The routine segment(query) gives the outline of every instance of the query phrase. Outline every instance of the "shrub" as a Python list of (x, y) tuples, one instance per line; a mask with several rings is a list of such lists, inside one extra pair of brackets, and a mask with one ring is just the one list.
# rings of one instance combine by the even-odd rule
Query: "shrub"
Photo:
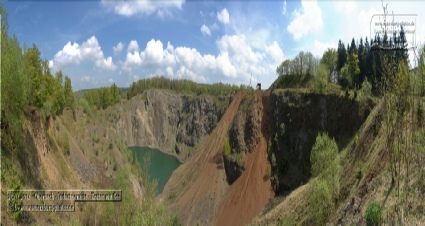
[(376, 202), (371, 202), (373, 203), (369, 204), (366, 210), (366, 215), (365, 217), (368, 225), (378, 225), (382, 223), (382, 208), (380, 204)]
[(326, 133), (321, 133), (316, 137), (316, 141), (312, 148), (310, 159), (311, 163), (311, 169), (312, 177), (318, 177), (324, 179), (327, 183), (331, 192), (333, 195), (333, 197), (337, 197), (339, 193), (339, 181), (340, 165), (340, 161), (338, 153), (338, 148), (335, 140), (330, 138)]
[(91, 115), (91, 110), (89, 102), (87, 102), (86, 98), (81, 97), (78, 101), (78, 104), (82, 106), (83, 108), (84, 113), (89, 114), (87, 115)]
[(267, 180), (271, 178), (271, 167), (268, 163), (267, 168), (266, 174), (264, 178), (266, 180)]
[(69, 156), (70, 154), (70, 147), (69, 138), (67, 133), (64, 133), (63, 138), (63, 146), (65, 154)]
[(111, 142), (109, 145), (109, 149), (112, 149), (113, 148), (113, 144)]
[(230, 156), (231, 154), (231, 149), (228, 138), (226, 138), (223, 145), (224, 155), (226, 156)]
[(310, 203), (313, 219), (315, 225), (325, 225), (326, 222), (333, 208), (332, 196), (327, 184), (326, 181), (320, 179), (313, 183), (310, 193)]
[(362, 170), (359, 166), (359, 168), (357, 168), (355, 174), (357, 179), (360, 180), (362, 177), (363, 175)]

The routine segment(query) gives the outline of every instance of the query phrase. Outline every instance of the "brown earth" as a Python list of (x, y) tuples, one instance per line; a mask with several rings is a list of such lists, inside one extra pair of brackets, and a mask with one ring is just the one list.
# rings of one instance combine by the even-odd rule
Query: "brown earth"
[(240, 177), (229, 187), (224, 169), (223, 156), (223, 147), (224, 139), (231, 123), (238, 110), (243, 94), (237, 94), (215, 129), (194, 157), (176, 170), (171, 177), (165, 187), (163, 192), (160, 197), (170, 202), (173, 210), (179, 213), (180, 219), (182, 223), (192, 225), (196, 224), (221, 225), (243, 225), (250, 221), (264, 206), (274, 195), (270, 180), (266, 178), (268, 162), (267, 157), (267, 127), (269, 110), (268, 105), (270, 90), (264, 92), (257, 90), (255, 94), (256, 98), (257, 109), (260, 109), (259, 120), (262, 121), (261, 134), (256, 141), (255, 149), (245, 156), (244, 171)]
[(242, 100), (244, 94), (238, 93), (234, 98), (218, 124), (206, 141), (193, 158), (174, 171), (171, 177), (165, 187), (161, 197), (166, 199), (172, 202), (172, 209), (180, 213), (180, 220), (185, 224), (194, 224), (198, 223), (202, 225), (213, 223), (217, 208), (228, 189), (222, 154), (222, 149), (225, 136)]
[(267, 132), (267, 121), (269, 112), (268, 103), (270, 94), (270, 90), (267, 90), (263, 95), (260, 90), (256, 90), (256, 98), (262, 99), (262, 110), (261, 135), (259, 141), (256, 146), (255, 150), (247, 155), (244, 167), (245, 171), (241, 175), (230, 188), (230, 190), (226, 195), (221, 203), (217, 212), (217, 225), (244, 225), (254, 217), (274, 195), (270, 180), (266, 177), (268, 161), (267, 160), (267, 142), (266, 138)]

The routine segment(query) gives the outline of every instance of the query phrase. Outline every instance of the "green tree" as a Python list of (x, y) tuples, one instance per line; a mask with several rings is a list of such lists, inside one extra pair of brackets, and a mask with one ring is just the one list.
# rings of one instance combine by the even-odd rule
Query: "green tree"
[(67, 76), (65, 76), (64, 91), (65, 100), (65, 104), (64, 105), (72, 108), (74, 101), (74, 94), (72, 90), (72, 88), (71, 79)]
[[(8, 30), (7, 13), (2, 3), (0, 6), (0, 12), (2, 16), (1, 39), (1, 104), (2, 138), (8, 134), (13, 138), (15, 143), (20, 141), (20, 133), (22, 129), (23, 116), (27, 100), (27, 91), (25, 88), (27, 81), (22, 69), (22, 59), (23, 61), (22, 50), (16, 36), (10, 37), (8, 35)], [(5, 138), (1, 143), (7, 142)], [(8, 132), (4, 133), (3, 128)]]
[(339, 40), (337, 52), (337, 71), (340, 72), (340, 71), (344, 66), (346, 64), (347, 58), (347, 52), (344, 43), (340, 40)]
[(318, 68), (315, 75), (314, 80), (314, 88), (316, 91), (317, 92), (322, 93), (326, 90), (329, 76), (328, 71), (326, 67), (326, 65), (321, 63)]
[(24, 74), (28, 77), (29, 81), (27, 90), (28, 100), (30, 106), (35, 106), (41, 108), (45, 100), (45, 94), (43, 88), (43, 75), (42, 62), (40, 56), (40, 52), (34, 44), (33, 47), (26, 50), (23, 57), (23, 66)]
[[(320, 63), (321, 64), (325, 65), (326, 68), (328, 72), (328, 81), (331, 82), (332, 82), (333, 78), (336, 73), (337, 67), (337, 52), (335, 49), (331, 48), (328, 48), (323, 55), (321, 60)], [(320, 68), (320, 65), (319, 66)]]

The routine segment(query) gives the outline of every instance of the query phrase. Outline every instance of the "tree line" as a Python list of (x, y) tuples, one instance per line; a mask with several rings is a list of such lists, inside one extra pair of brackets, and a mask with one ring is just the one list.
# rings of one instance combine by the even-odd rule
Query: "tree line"
[[(340, 40), (339, 40), (337, 49), (330, 48), (324, 52), (321, 59), (315, 59), (311, 53), (302, 51), (293, 59), (288, 59), (284, 61), (276, 68), (276, 72), (279, 77), (278, 80), (285, 81), (287, 85), (289, 79), (292, 83), (295, 78), (299, 81), (312, 79), (314, 75), (318, 75), (318, 79), (325, 79), (329, 82), (337, 83), (344, 89), (360, 89), (364, 81), (371, 83), (373, 93), (378, 93), (384, 84), (383, 80), (386, 78), (387, 74), (384, 67), (385, 61), (392, 61), (392, 70), (397, 71), (401, 61), (408, 63), (409, 54), (408, 53), (406, 35), (402, 26), (400, 31), (391, 35), (384, 33), (383, 38), (378, 35), (369, 41), (367, 37), (365, 39), (361, 38), (357, 42), (353, 37), (351, 43), (346, 45)], [(422, 79), (420, 80), (422, 89), (421, 90), (422, 96), (425, 92), (425, 87), (424, 76), (421, 72), (425, 71), (423, 56), (421, 52), (417, 71)]]
[(89, 105), (97, 107), (99, 109), (105, 109), (109, 106), (111, 106), (117, 103), (122, 99), (123, 95), (123, 93), (121, 89), (117, 87), (115, 83), (108, 87), (100, 87), (102, 88), (87, 91), (84, 95), (84, 99), (85, 98), (89, 104)]
[(53, 75), (49, 68), (49, 62), (46, 60), (42, 60), (40, 52), (34, 43), (30, 49), (24, 45), (22, 48), (15, 34), (12, 36), (8, 34), (7, 12), (1, 4), (0, 11), (2, 16), (1, 25), (1, 56), (2, 60), (1, 71), (1, 124), (3, 144), (20, 143), (20, 134), (25, 113), (34, 107), (40, 109), (43, 117), (60, 115), (66, 106), (73, 108), (74, 104), (74, 95), (72, 88), (71, 79), (60, 71)]
[(240, 86), (228, 84), (224, 84), (220, 82), (212, 84), (199, 84), (195, 82), (188, 80), (183, 80), (169, 79), (162, 76), (158, 77), (155, 77), (143, 79), (136, 82), (133, 82), (127, 91), (127, 98), (130, 99), (146, 90), (151, 89), (166, 89), (174, 91), (188, 95), (199, 95), (203, 94), (218, 95), (227, 95), (235, 91), (242, 90), (252, 90), (252, 88), (242, 84)]

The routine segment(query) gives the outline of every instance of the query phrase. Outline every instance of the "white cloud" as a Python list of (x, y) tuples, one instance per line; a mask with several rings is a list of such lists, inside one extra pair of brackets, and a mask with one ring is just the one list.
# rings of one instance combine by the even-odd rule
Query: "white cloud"
[(229, 14), (226, 8), (225, 7), (222, 11), (217, 13), (217, 19), (224, 24), (229, 24)]
[[(183, 46), (179, 46), (175, 48), (168, 41), (166, 49), (161, 41), (153, 39), (148, 42), (145, 49), (140, 52), (127, 53), (127, 57), (125, 61), (122, 65), (121, 72), (125, 72), (128, 76), (134, 76), (132, 73), (136, 74), (141, 73), (145, 75), (152, 76), (164, 75), (172, 78), (183, 79), (181, 78), (190, 79), (197, 82), (216, 82), (220, 81), (225, 82), (249, 84), (251, 74), (256, 78), (258, 77), (265, 86), (269, 85), (275, 76), (275, 68), (284, 59), (284, 54), (278, 43), (275, 41), (263, 46), (258, 50), (254, 50), (252, 46), (248, 44), (244, 35), (225, 35), (216, 41), (216, 46), (218, 50), (218, 55), (205, 54), (201, 54), (197, 49)], [(252, 82), (256, 82), (255, 78)]]
[(180, 10), (184, 0), (180, 0), (160, 1), (146, 0), (136, 1), (135, 0), (129, 1), (112, 1), (102, 0), (102, 5), (112, 10), (119, 15), (130, 16), (138, 14), (145, 15), (149, 15), (153, 13), (157, 12), (158, 16), (162, 17), (168, 14), (170, 14), (169, 9), (176, 8)]
[(290, 32), (295, 40), (298, 40), (304, 36), (311, 32), (316, 32), (322, 30), (323, 26), (322, 12), (316, 0), (302, 0), (302, 10), (296, 10), (293, 12), (294, 18), (287, 28), (288, 32)]
[(325, 42), (323, 42), (316, 40), (315, 39), (312, 50), (312, 54), (316, 57), (322, 57), (324, 52), (328, 49), (331, 48), (337, 49), (337, 42), (333, 43)]
[(287, 9), (287, 7), (286, 0), (283, 1), (282, 14), (285, 15), (286, 15)]
[(96, 65), (97, 67), (109, 70), (114, 70), (116, 69), (116, 65), (112, 62), (112, 57), (109, 57), (105, 59), (100, 59), (96, 60)]
[(111, 57), (105, 58), (97, 39), (94, 35), (80, 45), (74, 42), (71, 46), (71, 42), (68, 42), (64, 47), (64, 48), (57, 53), (52, 60), (49, 61), (49, 67), (56, 70), (62, 67), (67, 65), (78, 64), (82, 61), (86, 60), (95, 61), (98, 68), (110, 70), (115, 70), (116, 68), (113, 62)]
[(136, 51), (132, 53), (130, 52), (127, 53), (126, 60), (124, 64), (127, 65), (139, 65), (143, 62), (142, 61), (138, 52)]
[(110, 83), (114, 83), (114, 80), (111, 78), (109, 78), (108, 82)]
[(93, 79), (89, 76), (83, 76), (81, 79), (81, 81), (88, 82), (92, 80)]
[(119, 55), (122, 51), (124, 47), (124, 44), (121, 42), (120, 42), (117, 44), (118, 45), (113, 47), (113, 51), (115, 55)]
[(265, 47), (266, 52), (270, 55), (272, 56), (276, 63), (281, 63), (284, 59), (284, 55), (282, 50), (279, 45), (275, 40), (271, 45)]
[(166, 17), (168, 17), (172, 16), (172, 14), (170, 10), (166, 9), (158, 9), (157, 13), (158, 17), (159, 17), (163, 19)]
[(171, 67), (167, 67), (166, 70), (167, 75), (170, 77), (172, 77), (174, 75), (173, 68)]
[(128, 52), (139, 51), (139, 47), (137, 41), (135, 40), (131, 40), (128, 46), (127, 51)]
[(202, 33), (202, 34), (210, 36), (211, 34), (211, 32), (209, 28), (204, 24), (203, 24), (200, 29)]

